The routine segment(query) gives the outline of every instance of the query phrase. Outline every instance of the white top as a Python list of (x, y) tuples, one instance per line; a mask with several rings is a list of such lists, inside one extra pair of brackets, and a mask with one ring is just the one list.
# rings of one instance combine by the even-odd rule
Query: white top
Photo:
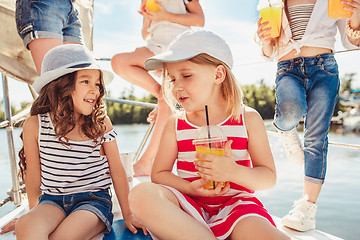
[(326, 48), (334, 51), (335, 38), (338, 28), (341, 35), (341, 39), (343, 46), (347, 49), (355, 49), (360, 48), (354, 45), (348, 40), (345, 29), (347, 19), (330, 19), (327, 14), (327, 0), (317, 0), (316, 2), (305, 32), (301, 40), (296, 41), (292, 39), (292, 34), (286, 14), (284, 10), (282, 16), (282, 33), (280, 37), (280, 46), (278, 50), (273, 52), (271, 56), (266, 58), (270, 60), (274, 60), (278, 61), (279, 59), (295, 49), (300, 54), (300, 48), (305, 46)]
[[(177, 29), (178, 29), (179, 33), (183, 33), (182, 32), (190, 29), (191, 28), (180, 24), (170, 22), (168, 21), (163, 20), (159, 21), (152, 21), (150, 26), (147, 31), (155, 35), (157, 31), (163, 31), (167, 29), (169, 29), (173, 31)], [(161, 3), (165, 10), (171, 13), (178, 14), (185, 14), (187, 13), (186, 4), (193, 0), (160, 0)]]

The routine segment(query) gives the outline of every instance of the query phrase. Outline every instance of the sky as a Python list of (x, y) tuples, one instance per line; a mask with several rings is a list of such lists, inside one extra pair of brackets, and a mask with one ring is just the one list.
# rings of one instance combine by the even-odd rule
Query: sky
[[(241, 85), (254, 84), (259, 83), (262, 78), (268, 86), (273, 86), (276, 72), (276, 63), (265, 61), (260, 55), (260, 46), (255, 43), (254, 39), (254, 35), (257, 28), (258, 11), (256, 10), (257, 0), (200, 0), (205, 16), (205, 24), (204, 29), (212, 31), (224, 38), (232, 50), (234, 62), (233, 72), (237, 79)], [(110, 58), (117, 53), (131, 51), (146, 44), (141, 36), (142, 16), (137, 12), (140, 6), (141, 0), (95, 0), (94, 17), (94, 54), (96, 58)], [(360, 87), (360, 66), (359, 68), (360, 51), (335, 54), (338, 61), (341, 78), (346, 73), (357, 73), (353, 86)], [(10, 96), (17, 96), (11, 99), (11, 103), (18, 107), (21, 101), (31, 101), (31, 96), (26, 85), (10, 79), (9, 85), (10, 91)], [(132, 85), (117, 76), (108, 87), (111, 91), (111, 97), (118, 97), (125, 88), (129, 89)], [(148, 93), (135, 85), (134, 89), (137, 96), (142, 97)], [(336, 41), (335, 50), (344, 50), (340, 41)], [(111, 71), (110, 62), (107, 61), (99, 63)], [(2, 92), (2, 87), (0, 84), (0, 89)]]

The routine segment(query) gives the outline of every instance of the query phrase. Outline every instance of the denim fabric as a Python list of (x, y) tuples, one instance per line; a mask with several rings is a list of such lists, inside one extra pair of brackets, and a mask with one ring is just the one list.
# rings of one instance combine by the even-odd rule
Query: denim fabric
[(328, 133), (335, 106), (338, 98), (339, 86), (338, 66), (332, 53), (328, 53), (312, 57), (300, 57), (293, 59), (279, 62), (278, 65), (276, 81), (276, 99), (277, 103), (275, 111), (275, 125), (279, 130), (288, 131), (295, 127), (305, 115), (304, 140), (305, 168), (305, 180), (319, 184), (324, 182), (326, 171), (326, 164), (328, 145)]
[(73, 1), (69, 0), (16, 0), (16, 21), (18, 33), (23, 40), (26, 47), (27, 47), (28, 43), (35, 39), (42, 38), (55, 38), (63, 40), (63, 42), (70, 42), (83, 43), (83, 39), (81, 31), (81, 23), (78, 17), (78, 11), (73, 5)]
[(55, 195), (43, 194), (39, 199), (39, 204), (49, 204), (57, 207), (61, 209), (64, 213), (66, 217), (72, 213), (78, 210), (87, 210), (92, 212), (97, 215), (100, 219), (106, 226), (105, 234), (106, 233), (110, 232), (113, 219), (112, 206), (111, 197), (108, 190), (103, 190), (95, 192), (88, 192), (80, 193), (65, 195)]

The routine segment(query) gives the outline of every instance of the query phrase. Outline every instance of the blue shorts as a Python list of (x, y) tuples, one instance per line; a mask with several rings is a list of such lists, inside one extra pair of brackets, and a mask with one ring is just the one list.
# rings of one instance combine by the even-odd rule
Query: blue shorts
[(64, 213), (66, 217), (72, 213), (78, 210), (87, 210), (97, 215), (102, 222), (106, 225), (106, 229), (103, 231), (106, 233), (110, 232), (113, 219), (112, 206), (111, 197), (108, 190), (102, 190), (95, 192), (88, 192), (80, 193), (65, 195), (55, 195), (43, 194), (39, 199), (39, 204), (49, 204), (57, 207), (61, 209)]
[(78, 17), (78, 12), (74, 5), (72, 0), (16, 0), (16, 22), (18, 33), (23, 40), (26, 47), (32, 40), (42, 38), (54, 38), (62, 40), (64, 42), (74, 42), (83, 44), (83, 37), (81, 31), (81, 23)]

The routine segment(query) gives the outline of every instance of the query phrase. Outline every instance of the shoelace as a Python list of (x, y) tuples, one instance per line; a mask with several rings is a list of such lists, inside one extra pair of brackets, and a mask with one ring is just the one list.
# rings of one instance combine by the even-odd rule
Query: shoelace
[(283, 133), (283, 137), (287, 139), (284, 141), (287, 148), (290, 153), (294, 152), (295, 151), (300, 147), (299, 145), (299, 141), (294, 130), (292, 130), (288, 133)]
[(302, 198), (301, 200), (295, 201), (293, 206), (294, 208), (295, 209), (291, 210), (289, 214), (291, 215), (293, 214), (300, 218), (307, 218), (313, 210), (314, 206), (313, 204), (309, 204), (305, 202), (304, 201)]

